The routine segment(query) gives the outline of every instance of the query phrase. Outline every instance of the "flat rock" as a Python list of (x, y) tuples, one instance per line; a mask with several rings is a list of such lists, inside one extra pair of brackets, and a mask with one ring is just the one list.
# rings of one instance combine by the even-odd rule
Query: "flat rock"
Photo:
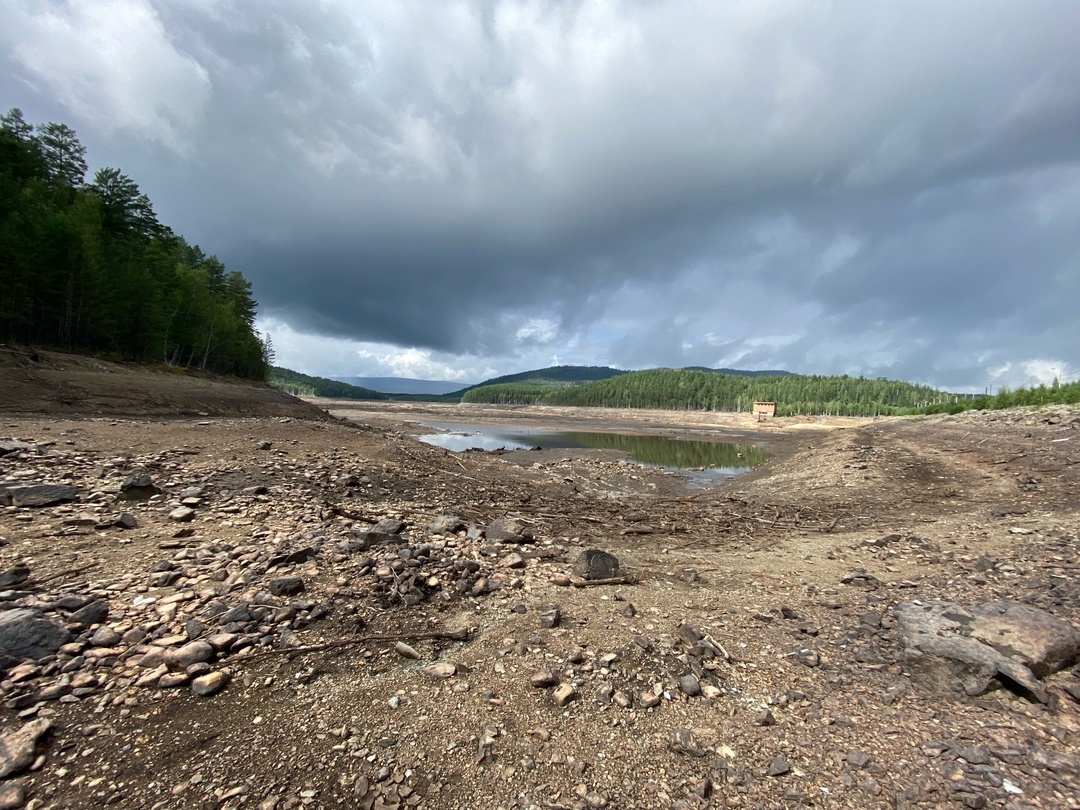
[(383, 518), (373, 525), (371, 530), (379, 533), (393, 535), (400, 535), (406, 527), (406, 524), (401, 520), (393, 518)]
[(33, 763), (35, 756), (35, 749), (37, 742), (51, 727), (51, 721), (44, 719), (38, 719), (30, 722), (15, 730), (0, 737), (0, 779), (6, 778), (24, 770)]
[(99, 599), (87, 604), (72, 613), (69, 619), (74, 623), (86, 627), (104, 622), (108, 618), (109, 612), (109, 605), (107, 601)]
[(227, 674), (221, 671), (214, 671), (196, 678), (191, 683), (192, 692), (196, 695), (202, 697), (208, 697), (214, 695), (227, 685), (229, 678)]
[(71, 636), (65, 628), (39, 611), (29, 608), (17, 608), (12, 610), (0, 612), (0, 652), (11, 658), (18, 659), (36, 659), (55, 654), (61, 646), (71, 641)]
[(1035, 607), (1015, 602), (984, 603), (968, 608), (940, 599), (925, 602), (905, 601), (894, 606), (899, 635), (909, 667), (926, 685), (944, 692), (978, 695), (1004, 685), (1016, 687), (1039, 702), (1048, 702), (1049, 696), (1039, 679), (1068, 666), (1080, 657), (1080, 633), (1069, 623)]
[(180, 506), (172, 510), (168, 515), (169, 519), (176, 522), (188, 522), (194, 519), (196, 513), (194, 509), (186, 506)]
[(20, 507), (45, 507), (73, 501), (79, 496), (77, 487), (69, 485), (39, 484), (31, 485), (5, 485), (0, 488), (0, 505), (5, 504)]
[(621, 574), (618, 558), (613, 555), (600, 549), (587, 549), (582, 551), (580, 556), (573, 569), (574, 575), (587, 580), (597, 580), (618, 578)]

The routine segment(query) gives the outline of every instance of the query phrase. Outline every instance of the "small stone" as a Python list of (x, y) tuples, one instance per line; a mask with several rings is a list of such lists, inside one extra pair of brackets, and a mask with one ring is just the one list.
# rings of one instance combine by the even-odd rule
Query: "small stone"
[(679, 687), (682, 692), (689, 697), (693, 697), (700, 696), (702, 692), (700, 683), (696, 677), (692, 674), (686, 674), (679, 679)]
[(763, 707), (754, 715), (754, 724), (760, 726), (771, 726), (776, 725), (776, 718), (768, 707)]
[(568, 683), (562, 683), (552, 692), (552, 698), (558, 707), (564, 707), (577, 696), (577, 692), (573, 685)]
[(558, 678), (554, 675), (550, 669), (544, 669), (537, 672), (530, 677), (530, 685), (536, 688), (548, 688), (554, 686), (558, 683)]
[(559, 606), (555, 605), (550, 610), (539, 613), (539, 622), (541, 627), (549, 629), (557, 627), (561, 620), (561, 610)]
[(257, 442), (256, 447), (259, 450), (263, 451), (267, 451), (271, 449), (273, 444), (269, 439), (264, 439)]
[(846, 757), (848, 764), (857, 769), (863, 769), (872, 759), (871, 755), (861, 750), (854, 749), (847, 752)]
[(192, 681), (191, 686), (192, 692), (196, 695), (202, 697), (208, 697), (213, 695), (220, 691), (229, 682), (229, 678), (227, 674), (219, 670), (199, 677)]
[(450, 662), (440, 661), (442, 662), (436, 662), (421, 668), (421, 672), (429, 677), (441, 679), (446, 679), (454, 676), (457, 671), (456, 665)]
[(670, 729), (668, 736), (668, 746), (672, 751), (690, 756), (699, 757), (705, 756), (706, 752), (698, 742), (692, 733), (686, 729)]
[(165, 663), (173, 670), (185, 670), (193, 664), (211, 661), (215, 656), (214, 648), (206, 641), (196, 640), (168, 652), (165, 657)]
[(658, 706), (661, 702), (661, 696), (652, 692), (645, 691), (639, 695), (638, 703), (642, 708), (647, 709)]
[(515, 552), (507, 555), (501, 560), (500, 565), (502, 567), (510, 569), (521, 569), (526, 567), (526, 559), (520, 554)]
[(783, 776), (791, 771), (791, 766), (783, 755), (778, 755), (771, 761), (768, 771), (768, 775), (774, 777)]
[(305, 585), (301, 577), (294, 575), (288, 575), (274, 578), (270, 580), (268, 588), (271, 594), (281, 597), (285, 597), (297, 595), (305, 590)]
[(114, 646), (120, 642), (122, 638), (121, 634), (111, 627), (103, 625), (90, 637), (90, 645), (98, 647), (110, 647)]
[(179, 506), (168, 514), (169, 519), (176, 522), (189, 522), (194, 519), (196, 513), (194, 509), (186, 506)]
[(414, 660), (419, 660), (421, 657), (420, 653), (412, 647), (404, 642), (399, 641), (395, 643), (394, 648), (395, 652), (403, 657)]

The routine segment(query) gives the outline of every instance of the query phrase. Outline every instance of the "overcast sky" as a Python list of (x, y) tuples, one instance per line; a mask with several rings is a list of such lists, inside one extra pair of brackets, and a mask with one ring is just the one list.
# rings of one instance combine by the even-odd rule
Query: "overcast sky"
[(469, 381), (552, 364), (606, 364), (627, 368), (696, 365), (889, 376), (961, 390), (1080, 377), (1080, 8), (1075, 1), (911, 0), (650, 2), (451, 0), (0, 0), (0, 108), (21, 107), (30, 122), (62, 121), (77, 129), (93, 168), (116, 165), (148, 192), (163, 222), (249, 277), (281, 365), (318, 375), (393, 375)]

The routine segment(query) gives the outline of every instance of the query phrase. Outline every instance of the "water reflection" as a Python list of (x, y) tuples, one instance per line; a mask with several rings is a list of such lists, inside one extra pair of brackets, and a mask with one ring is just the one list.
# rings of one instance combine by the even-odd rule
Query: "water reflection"
[(502, 448), (509, 450), (539, 447), (543, 449), (600, 449), (621, 451), (638, 463), (691, 473), (695, 478), (713, 478), (740, 474), (767, 461), (770, 454), (754, 445), (676, 439), (672, 437), (576, 431), (559, 431), (530, 428), (459, 423), (427, 422), (422, 425), (444, 431), (420, 436), (421, 441), (455, 451), (473, 449), (494, 450)]

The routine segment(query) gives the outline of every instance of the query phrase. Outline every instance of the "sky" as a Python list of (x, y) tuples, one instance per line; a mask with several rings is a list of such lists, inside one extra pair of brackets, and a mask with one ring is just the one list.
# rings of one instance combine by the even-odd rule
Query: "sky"
[(0, 0), (0, 108), (20, 107), (29, 122), (63, 121), (77, 130), (92, 168), (118, 166), (150, 196), (162, 221), (250, 280), (280, 365), (320, 376), (403, 376), (468, 382), (554, 364), (610, 365), (623, 368), (694, 365), (901, 378), (964, 392), (1080, 377), (1080, 10), (1075, 1), (915, 0), (321, 0)]

